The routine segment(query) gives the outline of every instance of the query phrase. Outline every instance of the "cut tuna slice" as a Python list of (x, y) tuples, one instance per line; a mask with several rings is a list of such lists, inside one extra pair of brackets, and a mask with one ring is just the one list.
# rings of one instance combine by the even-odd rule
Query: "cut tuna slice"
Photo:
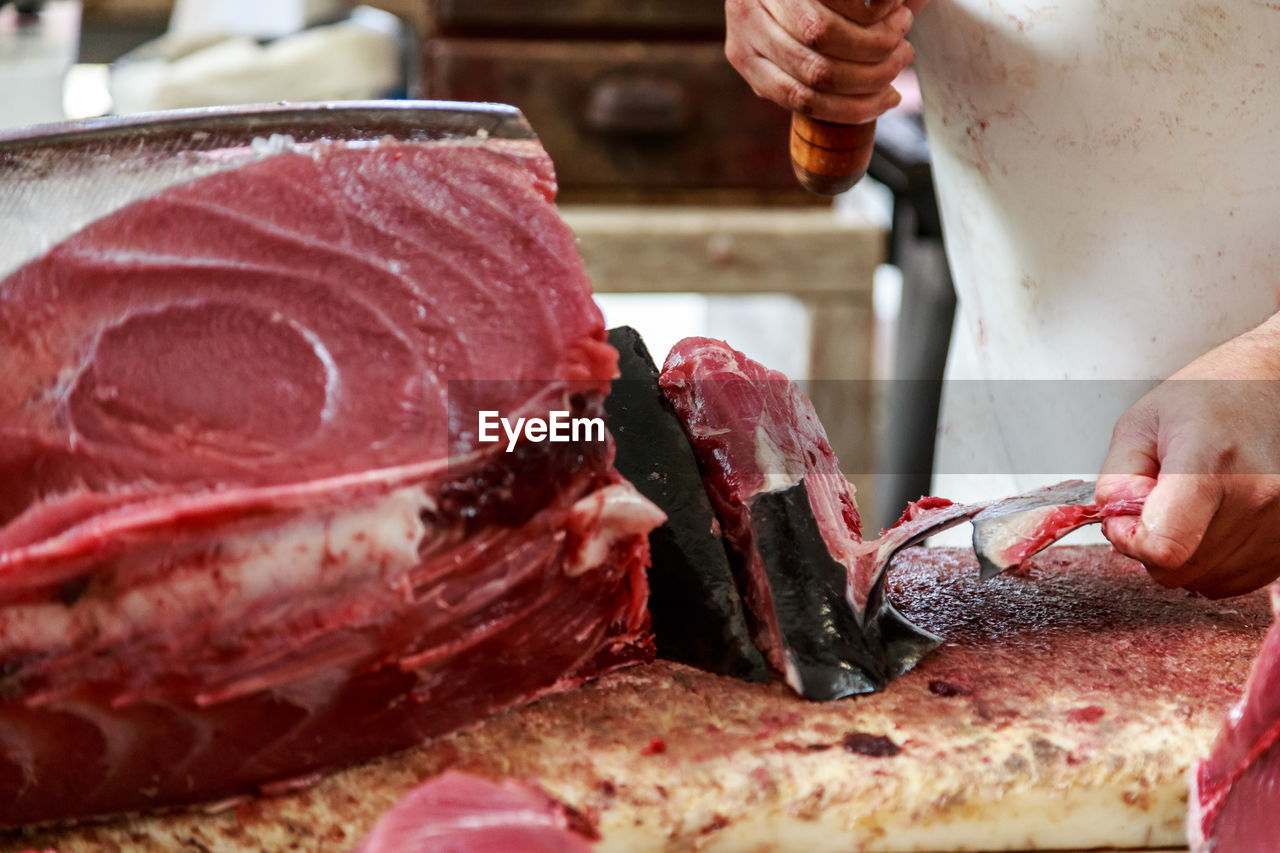
[(1187, 833), (1192, 853), (1270, 853), (1280, 849), (1280, 818), (1276, 815), (1280, 799), (1280, 586), (1271, 586), (1272, 614), (1277, 618), (1269, 630), (1251, 672), (1242, 699), (1231, 712), (1209, 755), (1194, 767), (1191, 781)]
[(664, 516), (616, 474), (609, 440), (483, 442), (477, 425), (481, 409), (513, 418), (559, 411), (599, 419), (617, 365), (570, 233), (554, 211), (552, 165), (535, 141), (314, 144), (176, 186), (105, 216), (0, 282), (0, 827), (237, 796), (312, 778), (317, 772), (398, 749), (611, 668), (652, 657), (646, 603), (647, 534)]
[(993, 503), (973, 519), (973, 544), (980, 564), (982, 578), (987, 579), (1018, 565), (1039, 551), (1076, 529), (1115, 516), (1141, 514), (1145, 501), (1141, 499), (1124, 499), (1100, 506), (1094, 501), (1095, 483), (1072, 480)]
[(506, 781), (500, 784), (451, 770), (415, 788), (378, 822), (355, 853), (543, 853), (589, 853), (598, 835), (581, 817), (537, 787)]

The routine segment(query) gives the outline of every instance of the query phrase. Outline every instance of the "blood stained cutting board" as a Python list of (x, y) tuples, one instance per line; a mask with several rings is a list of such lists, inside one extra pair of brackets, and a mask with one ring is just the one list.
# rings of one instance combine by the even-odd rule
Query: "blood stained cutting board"
[(1265, 593), (1216, 603), (1155, 585), (1138, 566), (1103, 547), (1062, 547), (1038, 556), (1024, 573), (979, 584), (972, 554), (953, 549), (913, 549), (900, 556), (890, 581), (896, 603), (917, 623), (947, 638), (943, 646), (881, 694), (821, 704), (796, 698), (784, 686), (741, 683), (664, 662), (619, 672), (584, 687), (496, 717), (432, 744), (327, 778), (310, 788), (227, 806), (221, 811), (160, 816), (2, 840), (0, 850), (54, 846), (62, 853), (113, 850), (350, 850), (381, 813), (418, 781), (450, 767), (490, 776), (535, 780), (600, 824), (603, 851), (945, 851), (1181, 847), (1188, 767), (1209, 745), (1241, 688), (1270, 619)]

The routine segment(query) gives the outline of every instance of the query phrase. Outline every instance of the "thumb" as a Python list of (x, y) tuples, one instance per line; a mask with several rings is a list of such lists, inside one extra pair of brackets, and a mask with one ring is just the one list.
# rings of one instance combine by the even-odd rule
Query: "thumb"
[(1221, 506), (1224, 495), (1221, 482), (1211, 474), (1161, 474), (1146, 501), (1140, 524), (1132, 531), (1129, 552), (1143, 563), (1158, 582), (1170, 587), (1182, 586), (1196, 579), (1200, 570), (1187, 565), (1201, 543), (1215, 514)]
[(1095, 501), (1100, 505), (1120, 500), (1144, 498), (1153, 490), (1160, 467), (1158, 459), (1157, 424), (1153, 410), (1140, 404), (1125, 413), (1117, 423), (1112, 435), (1111, 443), (1095, 488)]
[[(1095, 501), (1099, 506), (1121, 500), (1145, 498), (1155, 489), (1159, 469), (1158, 450), (1158, 420), (1155, 407), (1143, 400), (1131, 407), (1116, 423), (1109, 448), (1095, 488)], [(1117, 516), (1103, 520), (1103, 533), (1119, 552), (1134, 559), (1142, 560), (1136, 544), (1137, 535), (1142, 526), (1139, 518), (1134, 516)]]

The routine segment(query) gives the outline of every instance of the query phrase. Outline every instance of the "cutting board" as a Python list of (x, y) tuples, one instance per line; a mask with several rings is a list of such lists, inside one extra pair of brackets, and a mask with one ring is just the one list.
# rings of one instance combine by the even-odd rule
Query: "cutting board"
[(1022, 573), (979, 584), (972, 554), (954, 549), (913, 549), (900, 556), (891, 577), (892, 597), (918, 623), (947, 638), (943, 646), (883, 693), (820, 705), (796, 698), (782, 685), (749, 685), (665, 662), (618, 672), (578, 689), (494, 717), (460, 733), (282, 795), (228, 804), (218, 812), (153, 816), (11, 840), (6, 848), (55, 847), (62, 853), (114, 850), (349, 850), (382, 812), (418, 781), (449, 767), (496, 777), (533, 779), (599, 824), (603, 851), (905, 851), (1180, 848), (1188, 768), (1207, 748), (1243, 684), (1270, 618), (1265, 594), (1216, 603), (1155, 585), (1138, 565), (1103, 547), (1063, 547), (1043, 553)]

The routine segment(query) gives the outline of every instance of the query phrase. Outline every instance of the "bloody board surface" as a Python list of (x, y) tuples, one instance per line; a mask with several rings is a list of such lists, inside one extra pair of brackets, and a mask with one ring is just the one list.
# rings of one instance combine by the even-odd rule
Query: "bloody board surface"
[(1093, 847), (1171, 847), (1179, 843), (1189, 765), (1209, 745), (1241, 687), (1270, 618), (1265, 592), (1218, 603), (1156, 586), (1137, 565), (1103, 548), (1055, 548), (1034, 559), (1026, 572), (979, 584), (973, 555), (957, 549), (912, 549), (899, 557), (889, 584), (908, 617), (946, 638), (944, 645), (882, 693), (824, 704), (798, 699), (783, 686), (747, 684), (664, 662), (615, 673), (568, 694), (555, 696), (411, 751), (330, 777), (311, 788), (230, 806), (217, 813), (186, 813), (5, 839), (0, 850), (53, 846), (63, 853), (104, 850), (349, 850), (391, 803), (419, 781), (449, 767), (489, 776), (531, 779), (598, 822), (606, 850), (888, 850), (1081, 849)]

